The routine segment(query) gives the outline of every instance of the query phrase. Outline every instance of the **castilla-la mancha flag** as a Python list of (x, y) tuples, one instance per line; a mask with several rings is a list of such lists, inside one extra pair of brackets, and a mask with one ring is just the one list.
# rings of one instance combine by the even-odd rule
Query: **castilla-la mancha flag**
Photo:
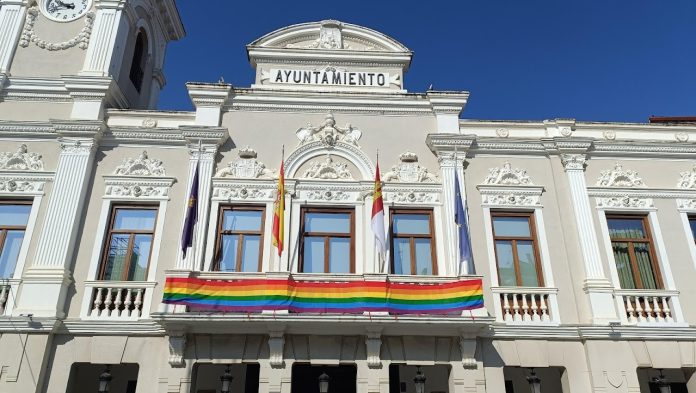
[(376, 245), (383, 260), (384, 260), (386, 253), (386, 237), (384, 223), (384, 210), (382, 192), (382, 186), (380, 176), (379, 164), (377, 162), (373, 197), (371, 225), (376, 241)]
[(284, 178), (284, 164), (281, 160), (280, 172), (278, 182), (278, 190), (274, 206), (273, 229), (272, 227), (273, 244), (277, 249), (278, 256), (281, 256), (284, 248), (284, 219), (285, 201)]

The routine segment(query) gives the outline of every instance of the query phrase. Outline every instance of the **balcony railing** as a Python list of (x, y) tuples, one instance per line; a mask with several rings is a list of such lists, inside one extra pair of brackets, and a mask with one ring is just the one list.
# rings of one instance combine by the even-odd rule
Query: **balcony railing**
[(496, 295), (496, 315), (498, 322), (503, 322), (509, 324), (536, 325), (556, 325), (560, 323), (558, 312), (557, 296), (558, 288), (526, 287), (493, 287), (492, 291)]
[(681, 311), (679, 307), (678, 295), (678, 291), (662, 290), (648, 290), (623, 289), (615, 291), (615, 296), (620, 310), (623, 310), (621, 317), (624, 324), (638, 325), (639, 324), (672, 325), (682, 323)]
[(96, 281), (90, 281), (85, 284), (86, 308), (83, 312), (83, 318), (88, 319), (113, 320), (135, 320), (148, 317), (150, 308), (151, 298), (151, 290), (156, 283), (148, 282)]

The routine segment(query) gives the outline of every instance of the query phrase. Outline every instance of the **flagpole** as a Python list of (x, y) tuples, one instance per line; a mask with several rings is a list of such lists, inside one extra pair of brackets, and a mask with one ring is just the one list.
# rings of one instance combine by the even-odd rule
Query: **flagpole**
[[(196, 245), (198, 238), (197, 234), (198, 230), (198, 219), (195, 225), (194, 224), (194, 229), (192, 234), (192, 238), (191, 255), (193, 259), (192, 264), (196, 271), (197, 253)], [(199, 186), (200, 184), (200, 161), (202, 150), (202, 141), (199, 139), (198, 143), (196, 168), (194, 169), (194, 173), (198, 171), (199, 177)], [(197, 216), (199, 215), (200, 199), (197, 194), (196, 201), (196, 206)]]
[[(378, 253), (379, 271), (380, 273), (384, 273), (385, 263), (384, 258), (385, 260), (385, 257), (382, 252), (381, 253), (378, 249)], [(376, 161), (377, 165), (376, 168), (376, 172), (379, 168), (379, 150), (377, 147), (376, 152)], [(375, 197), (373, 194), (373, 198), (372, 203), (374, 203)], [(380, 177), (380, 182), (381, 180), (381, 175)]]

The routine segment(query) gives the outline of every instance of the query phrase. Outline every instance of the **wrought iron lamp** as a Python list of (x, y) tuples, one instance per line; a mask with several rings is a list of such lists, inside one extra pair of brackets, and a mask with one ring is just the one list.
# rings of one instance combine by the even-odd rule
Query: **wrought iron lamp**
[(99, 376), (99, 382), (98, 393), (105, 393), (109, 392), (110, 384), (113, 377), (110, 371), (110, 367), (108, 364), (105, 369)]
[(223, 374), (220, 378), (222, 387), (221, 388), (221, 393), (230, 393), (231, 387), (231, 383), (233, 379), (230, 368), (229, 364), (225, 370)]
[(318, 377), (319, 391), (321, 393), (327, 393), (329, 388), (329, 383), (330, 377), (325, 372), (321, 372), (323, 373)]
[(655, 384), (658, 388), (660, 392), (661, 393), (671, 393), (671, 388), (670, 384), (667, 380), (663, 374), (663, 369), (658, 369), (659, 373), (659, 376), (652, 379), (653, 384)]
[(526, 378), (530, 386), (530, 392), (533, 393), (541, 393), (541, 380), (536, 374), (533, 367), (530, 370), (530, 374)]
[(425, 393), (425, 386), (426, 378), (425, 374), (421, 371), (420, 366), (418, 366), (416, 375), (414, 378), (415, 392), (418, 393)]

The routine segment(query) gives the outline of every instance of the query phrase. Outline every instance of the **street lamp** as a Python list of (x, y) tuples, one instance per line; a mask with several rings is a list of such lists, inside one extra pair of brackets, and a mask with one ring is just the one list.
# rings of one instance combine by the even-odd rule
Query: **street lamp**
[(221, 388), (221, 393), (229, 393), (231, 388), (231, 383), (233, 379), (230, 369), (230, 366), (228, 365), (225, 370), (223, 374), (220, 378), (222, 387)]
[(329, 382), (330, 378), (325, 372), (321, 372), (323, 373), (318, 377), (319, 392), (322, 393), (327, 393), (329, 388)]
[(530, 389), (531, 393), (541, 393), (541, 381), (540, 379), (536, 374), (533, 368), (531, 368), (530, 371), (530, 375), (526, 377), (526, 379), (530, 385)]
[(112, 376), (110, 372), (110, 367), (108, 364), (105, 369), (99, 376), (99, 382), (98, 393), (107, 393), (109, 390), (110, 383), (112, 379)]
[(660, 392), (661, 393), (671, 393), (671, 389), (670, 384), (666, 379), (663, 374), (663, 369), (658, 369), (659, 373), (659, 376), (652, 379), (652, 381), (658, 388)]
[(419, 365), (417, 368), (417, 372), (414, 378), (415, 392), (418, 393), (425, 393), (425, 387), (426, 377), (422, 371), (421, 370)]

